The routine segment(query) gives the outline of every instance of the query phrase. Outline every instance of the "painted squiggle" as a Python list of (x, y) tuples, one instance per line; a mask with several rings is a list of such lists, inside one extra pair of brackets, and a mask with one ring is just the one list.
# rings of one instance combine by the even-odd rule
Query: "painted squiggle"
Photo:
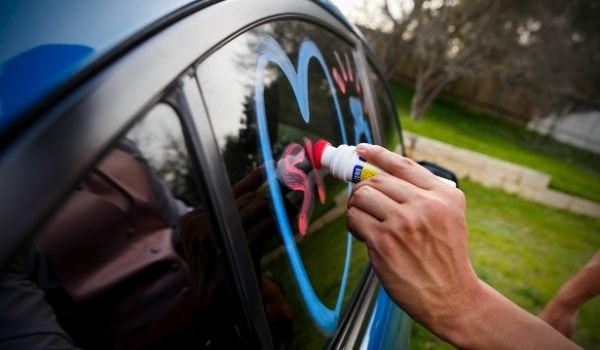
[(264, 80), (266, 68), (269, 64), (274, 64), (282, 71), (291, 86), (303, 119), (307, 124), (310, 120), (310, 116), (308, 96), (308, 65), (311, 60), (316, 61), (321, 68), (327, 80), (330, 94), (333, 101), (342, 143), (347, 143), (346, 133), (335, 86), (328, 67), (323, 56), (313, 41), (307, 39), (302, 42), (298, 52), (297, 71), (280, 45), (271, 36), (262, 36), (256, 49), (257, 55), (254, 98), (260, 147), (264, 160), (271, 197), (284, 246), (299, 291), (308, 311), (317, 326), (326, 334), (332, 334), (339, 321), (343, 298), (347, 284), (352, 244), (352, 236), (347, 233), (345, 260), (341, 278), (341, 283), (334, 310), (324, 305), (315, 292), (309, 279), (301, 259), (287, 215), (273, 160), (269, 135), (264, 97)]
[[(367, 122), (364, 117), (363, 110), (363, 105), (361, 101), (357, 97), (351, 96), (349, 99), (350, 110), (354, 120), (354, 128), (355, 144), (361, 143), (361, 136), (365, 136), (364, 137), (368, 143), (372, 143), (369, 126)], [(366, 103), (364, 106), (366, 107)]]
[(305, 235), (307, 231), (311, 209), (313, 202), (313, 195), (310, 182), (306, 173), (297, 166), (308, 160), (305, 154), (304, 147), (295, 143), (290, 143), (284, 150), (280, 160), (277, 164), (277, 174), (279, 179), (291, 190), (304, 192), (300, 211), (297, 218), (298, 228), (301, 235)]
[(337, 51), (334, 50), (334, 55), (336, 59), (340, 69), (341, 69), (343, 80), (346, 81), (348, 80), (348, 76), (345, 69), (344, 64), (343, 64)]
[(321, 173), (319, 169), (315, 165), (313, 153), (313, 144), (311, 140), (305, 137), (304, 138), (304, 148), (313, 170), (319, 198), (321, 204), (324, 204), (326, 199), (326, 194), (325, 187)]
[(336, 68), (333, 68), (333, 77), (338, 85), (339, 89), (341, 90), (342, 94), (345, 94), (346, 92), (346, 88), (345, 84), (343, 80), (340, 76)]
[(353, 75), (353, 71), (352, 67), (350, 63), (349, 57), (347, 53), (344, 53), (346, 63), (349, 77), (348, 78), (350, 79), (347, 79), (351, 82), (354, 80)]

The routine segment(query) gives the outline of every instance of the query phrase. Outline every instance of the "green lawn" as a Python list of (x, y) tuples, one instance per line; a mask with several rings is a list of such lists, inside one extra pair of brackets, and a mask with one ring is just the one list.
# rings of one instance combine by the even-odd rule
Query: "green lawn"
[[(600, 221), (586, 217), (532, 203), (498, 190), (490, 189), (469, 181), (462, 181), (461, 186), (467, 197), (468, 205), (467, 214), (470, 232), (469, 241), (469, 249), (471, 258), (479, 277), (516, 303), (532, 313), (537, 314), (565, 281), (579, 269), (600, 248)], [(580, 313), (574, 338), (577, 343), (588, 349), (600, 349), (600, 298), (596, 298), (584, 306)], [(411, 349), (428, 349), (453, 348), (415, 323), (411, 340)]]
[(442, 99), (435, 102), (420, 122), (411, 121), (408, 115), (412, 91), (409, 87), (392, 83), (392, 91), (398, 107), (402, 126), (406, 130), (508, 161), (526, 166), (548, 173), (553, 177), (549, 187), (568, 193), (600, 202), (600, 156), (553, 140), (526, 130), (522, 127), (507, 121), (472, 111)]

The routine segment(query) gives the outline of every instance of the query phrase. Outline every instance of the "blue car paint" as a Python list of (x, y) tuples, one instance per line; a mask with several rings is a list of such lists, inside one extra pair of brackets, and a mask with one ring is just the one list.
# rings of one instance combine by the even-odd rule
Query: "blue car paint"
[(194, 1), (192, 0), (106, 0), (102, 1), (40, 0), (5, 0), (0, 3), (0, 134), (4, 131), (23, 114), (26, 109), (37, 103), (55, 89), (63, 84), (87, 66), (118, 45), (161, 18)]
[(411, 321), (407, 314), (393, 303), (383, 288), (381, 288), (378, 294), (374, 310), (360, 348), (362, 350), (370, 350), (405, 349), (409, 347)]
[(20, 113), (42, 96), (55, 88), (57, 84), (73, 75), (86, 59), (93, 55), (94, 49), (81, 45), (49, 44), (41, 45), (19, 54), (4, 63), (0, 77), (0, 127), (7, 125)]

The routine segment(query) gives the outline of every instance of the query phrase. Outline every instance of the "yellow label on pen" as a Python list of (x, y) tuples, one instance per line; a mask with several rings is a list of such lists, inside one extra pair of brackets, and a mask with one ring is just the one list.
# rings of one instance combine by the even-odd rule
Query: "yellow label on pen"
[(370, 178), (378, 174), (379, 174), (378, 170), (371, 168), (367, 166), (364, 166), (362, 169), (360, 176), (360, 181), (362, 181)]

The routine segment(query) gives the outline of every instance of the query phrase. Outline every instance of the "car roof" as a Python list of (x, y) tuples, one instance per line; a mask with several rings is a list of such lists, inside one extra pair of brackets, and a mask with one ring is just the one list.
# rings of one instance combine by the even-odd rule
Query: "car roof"
[[(91, 1), (51, 0), (46, 1), (28, 0), (7, 0), (0, 2), (0, 114), (0, 135), (6, 134), (12, 126), (26, 120), (27, 114), (35, 114), (35, 106), (86, 69), (103, 60), (122, 45), (159, 24), (171, 15), (192, 4), (209, 4), (216, 1), (180, 0), (113, 0)], [(337, 18), (349, 29), (360, 37), (359, 33), (329, 0), (312, 0)]]
[(159, 21), (167, 15), (195, 1), (191, 0), (113, 0), (91, 1), (51, 0), (46, 1), (30, 0), (8, 0), (0, 2), (0, 48), (0, 133), (19, 118), (33, 105), (88, 66), (116, 47), (136, 34)]

